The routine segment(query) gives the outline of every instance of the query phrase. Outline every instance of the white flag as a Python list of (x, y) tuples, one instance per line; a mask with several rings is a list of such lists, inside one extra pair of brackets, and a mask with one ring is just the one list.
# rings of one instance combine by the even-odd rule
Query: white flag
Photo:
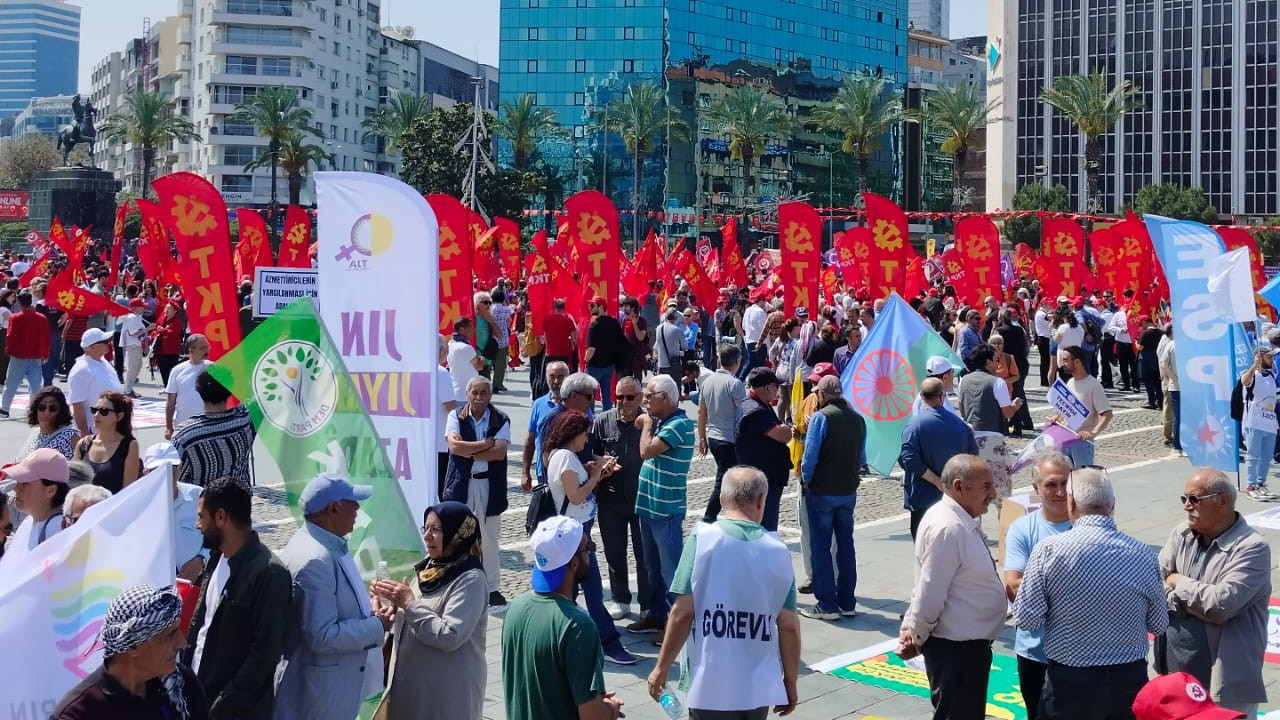
[(0, 677), (4, 688), (1, 712), (13, 717), (48, 718), (61, 697), (102, 664), (102, 649), (98, 637), (109, 605), (123, 590), (146, 582), (163, 588), (175, 584), (172, 522), (173, 494), (169, 468), (164, 465), (113, 497), (88, 509), (76, 524), (21, 556), (8, 559), (0, 568), (0, 636), (7, 651), (0, 653)]
[(1223, 320), (1231, 323), (1257, 321), (1257, 312), (1252, 281), (1249, 252), (1247, 248), (1238, 248), (1213, 259), (1208, 262), (1209, 275), (1207, 285), (1214, 308)]

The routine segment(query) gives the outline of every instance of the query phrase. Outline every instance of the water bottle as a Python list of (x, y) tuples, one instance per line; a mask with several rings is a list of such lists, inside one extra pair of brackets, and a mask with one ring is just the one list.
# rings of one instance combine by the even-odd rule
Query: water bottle
[(682, 700), (677, 691), (673, 689), (668, 685), (664, 685), (663, 693), (660, 697), (659, 702), (667, 717), (674, 719), (684, 717), (684, 708)]
[[(375, 581), (381, 581), (390, 580), (389, 566), (387, 561), (379, 561), (376, 568), (375, 575)], [(373, 597), (372, 602), (373, 610), (381, 610), (388, 602), (379, 597)]]

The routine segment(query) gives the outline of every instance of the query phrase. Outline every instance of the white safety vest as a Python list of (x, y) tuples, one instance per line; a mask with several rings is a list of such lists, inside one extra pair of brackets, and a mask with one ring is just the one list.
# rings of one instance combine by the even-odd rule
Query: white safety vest
[(1277, 385), (1275, 376), (1272, 371), (1264, 372), (1254, 372), (1254, 380), (1252, 388), (1252, 401), (1247, 403), (1242, 421), (1243, 426), (1257, 431), (1273, 433), (1277, 431), (1276, 401)]
[(687, 648), (690, 685), (687, 696), (688, 707), (701, 710), (738, 711), (787, 704), (776, 623), (795, 578), (789, 550), (778, 538), (767, 533), (751, 541), (737, 540), (714, 525), (701, 527), (698, 535), (691, 583), (695, 615), (693, 628)]

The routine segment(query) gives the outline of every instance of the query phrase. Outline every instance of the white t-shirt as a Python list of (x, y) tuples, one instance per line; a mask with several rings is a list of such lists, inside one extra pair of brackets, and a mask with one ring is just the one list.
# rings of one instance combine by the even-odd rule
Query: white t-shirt
[[(439, 365), (436, 369), (434, 390), (439, 404), (439, 417), (446, 417), (451, 413), (443, 407), (445, 403), (457, 401), (451, 376), (447, 368)], [(436, 451), (440, 453), (448, 453), (446, 423), (437, 422), (438, 432)]]
[(16, 261), (11, 266), (11, 272), (14, 277), (19, 277), (30, 269), (31, 263), (24, 261)]
[(9, 324), (10, 318), (13, 313), (8, 307), (0, 306), (0, 329), (7, 329)]
[(1083, 325), (1079, 325), (1072, 327), (1067, 323), (1060, 324), (1054, 334), (1058, 336), (1057, 343), (1057, 351), (1058, 362), (1061, 363), (1065, 361), (1068, 354), (1064, 352), (1065, 348), (1073, 346), (1081, 346), (1084, 340), (1085, 329)]
[(137, 334), (145, 328), (143, 319), (138, 313), (132, 313), (120, 319), (118, 328), (121, 334), (121, 347), (127, 347), (141, 346), (141, 338)]
[(754, 343), (759, 341), (767, 321), (768, 315), (767, 311), (754, 303), (743, 312), (742, 322), (744, 341), (748, 343)]
[[(586, 485), (588, 474), (584, 466), (573, 452), (565, 448), (559, 448), (552, 453), (548, 463), (547, 478), (557, 513), (565, 501), (565, 491), (562, 482), (562, 474), (567, 471), (575, 472), (579, 478), (578, 486)], [(593, 520), (596, 514), (596, 501), (592, 492), (582, 504), (568, 504), (564, 514), (582, 524)]]
[(123, 388), (117, 377), (113, 366), (104, 359), (95, 360), (86, 355), (82, 355), (76, 361), (68, 376), (68, 386), (67, 399), (70, 404), (83, 403), (84, 421), (91, 432), (94, 427), (92, 408), (102, 393), (109, 391), (121, 392)]
[(204, 404), (195, 387), (196, 379), (205, 369), (209, 363), (205, 361), (195, 364), (188, 361), (178, 364), (170, 373), (169, 381), (166, 386), (166, 393), (176, 396), (173, 425), (175, 429), (187, 420), (204, 411)]
[(197, 636), (196, 645), (191, 665), (192, 672), (198, 672), (202, 658), (208, 631), (214, 618), (230, 574), (229, 560), (223, 557), (218, 560), (209, 581), (205, 596), (206, 606), (203, 622)]
[(59, 512), (42, 522), (39, 527), (34, 526), (33, 518), (29, 515), (25, 516), (9, 540), (6, 551), (1, 561), (12, 562), (33, 550), (42, 542), (50, 539), (62, 530), (62, 513)]
[(476, 357), (476, 349), (468, 343), (452, 340), (449, 342), (447, 358), (455, 398), (459, 403), (466, 402), (466, 388), (468, 383), (472, 378), (477, 377), (479, 373), (472, 364), (472, 359)]

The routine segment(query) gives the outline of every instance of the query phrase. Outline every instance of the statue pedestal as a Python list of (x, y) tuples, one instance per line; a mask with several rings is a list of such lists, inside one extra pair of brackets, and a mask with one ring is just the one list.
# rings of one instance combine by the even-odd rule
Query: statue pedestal
[(55, 217), (69, 230), (73, 224), (83, 228), (91, 226), (91, 237), (111, 241), (116, 211), (116, 196), (122, 186), (111, 173), (93, 167), (61, 167), (38, 173), (31, 183), (29, 205), (29, 226), (47, 235)]

